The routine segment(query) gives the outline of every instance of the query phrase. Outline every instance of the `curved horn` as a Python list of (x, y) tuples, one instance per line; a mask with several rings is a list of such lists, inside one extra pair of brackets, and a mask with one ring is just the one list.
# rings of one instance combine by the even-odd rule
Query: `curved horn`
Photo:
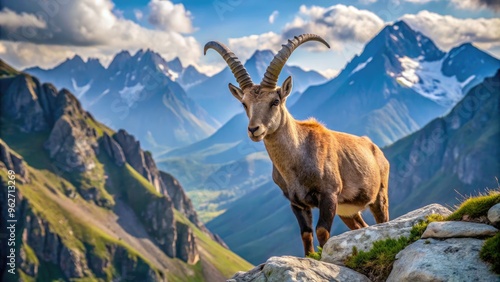
[(264, 75), (261, 85), (262, 87), (274, 89), (276, 86), (278, 79), (278, 77), (282, 69), (289, 57), (297, 47), (304, 43), (308, 41), (317, 41), (322, 43), (330, 48), (329, 44), (325, 40), (319, 36), (314, 34), (301, 34), (303, 35), (295, 36), (293, 40), (288, 40), (288, 43), (282, 45), (282, 48), (275, 56), (268, 67)]
[(251, 78), (247, 71), (243, 65), (237, 57), (228, 47), (221, 43), (216, 41), (209, 41), (204, 47), (205, 56), (208, 49), (213, 49), (219, 53), (223, 58), (227, 64), (230, 68), (239, 85), (242, 90), (253, 85)]

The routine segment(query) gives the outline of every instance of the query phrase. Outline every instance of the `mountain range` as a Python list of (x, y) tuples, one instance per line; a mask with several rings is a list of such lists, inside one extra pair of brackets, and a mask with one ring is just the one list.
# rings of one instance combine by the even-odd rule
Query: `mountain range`
[(142, 149), (139, 141), (125, 130), (114, 131), (100, 122), (83, 109), (77, 98), (66, 89), (60, 90), (50, 84), (41, 83), (36, 77), (15, 70), (0, 60), (0, 207), (12, 206), (12, 210), (0, 209), (0, 228), (6, 231), (8, 220), (15, 225), (15, 276), (7, 272), (8, 245), (6, 240), (1, 240), (0, 257), (0, 275), (3, 281), (53, 281), (57, 280), (128, 281), (220, 281), (233, 275), (235, 271), (251, 268), (250, 264), (230, 251), (222, 240), (203, 225), (178, 180), (170, 174), (158, 169), (150, 153)]
[[(500, 69), (494, 77), (486, 78), (483, 82), (469, 90), (468, 94), (445, 116), (433, 120), (421, 129), (383, 149), (384, 153), (391, 164), (389, 187), (389, 197), (390, 219), (395, 218), (415, 208), (435, 202), (451, 206), (457, 204), (464, 196), (473, 195), (484, 192), (486, 188), (494, 189), (498, 187), (497, 177), (500, 171), (500, 149), (498, 145), (500, 140)], [(221, 236), (231, 249), (254, 264), (262, 263), (271, 256), (286, 255), (300, 256), (303, 252), (298, 225), (291, 211), (289, 201), (283, 197), (281, 190), (270, 181), (225, 206), (226, 211), (206, 224), (208, 228)], [(344, 232), (348, 228), (336, 217), (332, 229), (332, 235)], [(375, 223), (370, 212), (365, 212), (363, 217), (370, 224)], [(313, 218), (318, 219), (317, 213), (313, 213)]]
[(154, 151), (163, 151), (169, 148), (185, 145), (209, 136), (220, 124), (187, 95), (183, 87), (187, 89), (196, 85), (207, 79), (205, 75), (200, 73), (192, 66), (184, 68), (178, 58), (167, 63), (158, 53), (148, 50), (140, 50), (132, 56), (128, 51), (123, 51), (117, 54), (107, 68), (103, 67), (97, 59), (89, 59), (85, 62), (78, 55), (51, 69), (29, 68), (24, 71), (37, 77), (43, 81), (53, 83), (56, 87), (68, 89), (80, 100), (84, 108), (105, 124), (114, 129), (125, 128), (139, 138), (145, 148)]

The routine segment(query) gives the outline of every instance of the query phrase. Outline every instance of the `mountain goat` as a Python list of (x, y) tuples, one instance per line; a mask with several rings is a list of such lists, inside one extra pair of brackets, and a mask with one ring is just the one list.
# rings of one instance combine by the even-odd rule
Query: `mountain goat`
[(240, 88), (229, 83), (229, 89), (233, 96), (241, 102), (249, 119), (248, 136), (255, 142), (263, 140), (273, 166), (272, 178), (281, 189), (288, 200), (299, 224), (305, 255), (314, 252), (311, 208), (319, 207), (319, 218), (316, 228), (316, 235), (321, 247), (328, 241), (335, 213), (351, 229), (357, 229), (368, 226), (361, 216), (361, 211), (369, 207), (377, 223), (387, 222), (389, 218), (388, 207), (388, 188), (389, 164), (381, 150), (367, 137), (360, 137), (345, 133), (330, 130), (313, 119), (302, 121), (295, 120), (285, 106), (286, 99), (292, 90), (292, 78), (288, 77), (283, 83), (281, 87), (277, 87), (278, 77), (288, 58), (297, 47), (308, 41), (318, 41), (329, 47), (325, 40), (315, 34), (302, 34), (287, 42), (273, 59), (267, 69), (260, 85), (254, 84), (246, 69), (231, 50), (219, 42), (212, 41), (205, 44), (204, 53), (209, 49), (214, 49), (223, 57), (233, 73)]

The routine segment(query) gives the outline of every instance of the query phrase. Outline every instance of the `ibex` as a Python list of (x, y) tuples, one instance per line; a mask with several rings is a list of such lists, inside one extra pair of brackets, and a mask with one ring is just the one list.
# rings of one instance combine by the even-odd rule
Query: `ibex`
[(204, 54), (211, 48), (218, 52), (224, 59), (233, 73), (240, 88), (229, 83), (229, 89), (233, 96), (241, 102), (249, 119), (248, 136), (255, 142), (263, 140), (273, 166), (272, 178), (292, 204), (291, 208), (297, 219), (300, 229), (305, 255), (314, 252), (311, 208), (319, 207), (319, 218), (316, 228), (316, 235), (321, 247), (328, 241), (335, 213), (351, 229), (357, 229), (368, 226), (361, 216), (361, 211), (369, 206), (377, 223), (387, 222), (389, 218), (388, 207), (388, 186), (389, 164), (381, 150), (367, 137), (360, 137), (345, 133), (330, 130), (313, 119), (302, 121), (295, 120), (285, 106), (286, 99), (292, 90), (292, 78), (288, 77), (283, 83), (281, 87), (277, 87), (278, 77), (288, 58), (297, 47), (308, 41), (318, 41), (329, 47), (328, 43), (319, 36), (311, 34), (303, 34), (283, 45), (268, 67), (259, 86), (254, 84), (245, 68), (235, 55), (227, 46), (215, 41), (208, 42), (204, 48)]

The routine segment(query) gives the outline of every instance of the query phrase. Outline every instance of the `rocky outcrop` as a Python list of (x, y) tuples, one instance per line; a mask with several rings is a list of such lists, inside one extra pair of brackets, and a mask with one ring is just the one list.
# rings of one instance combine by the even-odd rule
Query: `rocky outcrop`
[(489, 266), (479, 258), (479, 253), (484, 241), (472, 238), (451, 238), (446, 240), (422, 239), (417, 241), (406, 248), (398, 254), (391, 273), (387, 280), (391, 282), (430, 281), (499, 281), (500, 277), (489, 271)]
[(494, 225), (496, 226), (500, 226), (500, 203), (498, 203), (490, 208), (488, 211), (487, 216), (488, 220)]
[(64, 171), (76, 171), (80, 172), (92, 170), (96, 166), (95, 159), (96, 159), (95, 150), (97, 146), (96, 137), (96, 132), (92, 128), (85, 126), (81, 126), (79, 121), (76, 121), (69, 116), (64, 115), (57, 120), (52, 129), (48, 139), (43, 146), (48, 150), (50, 156), (54, 161), (57, 167)]
[(24, 163), (23, 158), (9, 148), (7, 144), (0, 138), (0, 168), (14, 171), (19, 182), (23, 183), (29, 179), (29, 173), (25, 164)]
[(165, 197), (157, 197), (148, 203), (141, 216), (147, 232), (152, 236), (165, 254), (171, 257), (176, 257), (176, 236), (177, 236), (175, 220), (171, 200)]
[(272, 257), (264, 263), (247, 272), (239, 272), (232, 277), (228, 282), (289, 282), (293, 282), (326, 281), (348, 281), (369, 282), (370, 280), (365, 276), (355, 271), (348, 268), (307, 258), (300, 258), (288, 256), (282, 257)]
[(485, 224), (471, 222), (453, 221), (447, 221), (443, 222), (431, 222), (427, 227), (421, 238), (452, 238), (471, 237), (476, 238), (492, 236), (496, 234), (499, 230), (492, 226)]
[(118, 132), (113, 135), (113, 139), (119, 144), (122, 150), (127, 162), (138, 172), (148, 180), (155, 188), (157, 192), (162, 193), (164, 189), (159, 174), (159, 172), (153, 159), (149, 152), (145, 152), (141, 149), (139, 141), (135, 139), (135, 136), (131, 135), (121, 128)]
[(196, 264), (199, 260), (199, 253), (197, 247), (195, 236), (191, 228), (187, 225), (178, 221), (176, 225), (177, 229), (176, 252), (176, 257), (190, 264)]
[(162, 180), (165, 185), (166, 191), (172, 200), (174, 206), (177, 210), (183, 214), (192, 222), (198, 227), (203, 226), (199, 220), (196, 212), (193, 206), (191, 200), (187, 196), (183, 189), (178, 180), (168, 173), (161, 171), (160, 174)]
[(379, 224), (356, 230), (349, 231), (329, 239), (323, 248), (321, 260), (325, 262), (333, 263), (343, 265), (346, 258), (352, 254), (353, 246), (360, 250), (367, 251), (371, 249), (373, 242), (389, 238), (398, 238), (401, 236), (408, 236), (412, 227), (427, 216), (433, 214), (449, 215), (451, 211), (444, 207), (438, 204), (431, 204), (390, 221), (386, 223)]
[(18, 123), (21, 130), (25, 132), (40, 131), (48, 129), (50, 125), (47, 120), (43, 109), (40, 103), (40, 99), (38, 93), (41, 87), (38, 80), (24, 74), (20, 74), (12, 78), (4, 79), (0, 80), (1, 106), (2, 115)]
[(106, 133), (105, 132), (100, 140), (99, 139), (100, 144), (104, 150), (108, 155), (114, 162), (115, 164), (119, 166), (123, 166), (126, 162), (125, 156), (122, 149), (118, 143)]

